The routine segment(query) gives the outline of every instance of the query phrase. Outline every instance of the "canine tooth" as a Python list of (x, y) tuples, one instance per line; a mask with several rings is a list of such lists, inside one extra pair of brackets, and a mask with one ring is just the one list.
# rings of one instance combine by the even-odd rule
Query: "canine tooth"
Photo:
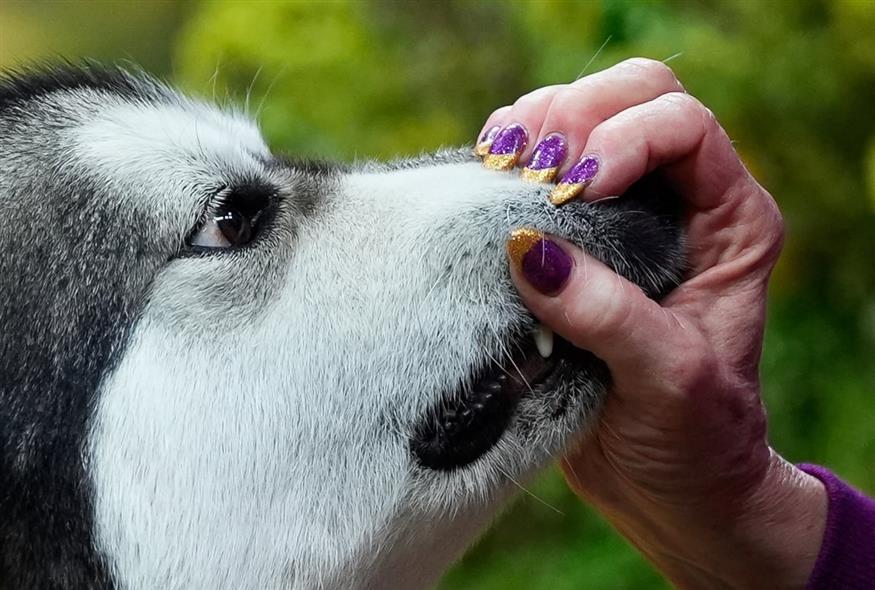
[(552, 354), (554, 343), (554, 333), (550, 328), (542, 324), (538, 324), (534, 332), (534, 338), (537, 350), (543, 358), (549, 358)]

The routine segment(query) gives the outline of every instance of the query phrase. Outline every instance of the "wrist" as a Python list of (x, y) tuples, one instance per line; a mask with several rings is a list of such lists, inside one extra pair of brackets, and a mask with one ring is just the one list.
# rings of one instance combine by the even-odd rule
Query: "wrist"
[(820, 480), (804, 472), (773, 452), (772, 466), (762, 486), (753, 494), (750, 505), (740, 526), (741, 538), (751, 540), (753, 550), (762, 550), (763, 559), (768, 560), (768, 569), (785, 583), (771, 587), (804, 588), (811, 574), (818, 556), (826, 524), (828, 505), (826, 489)]
[(826, 521), (827, 503), (825, 488), (821, 482), (772, 453), (771, 460), (761, 479), (746, 492), (722, 506), (680, 502), (669, 504), (642, 497), (626, 510), (605, 510), (605, 515), (630, 542), (634, 545), (679, 588), (741, 588), (804, 589), (817, 557)]

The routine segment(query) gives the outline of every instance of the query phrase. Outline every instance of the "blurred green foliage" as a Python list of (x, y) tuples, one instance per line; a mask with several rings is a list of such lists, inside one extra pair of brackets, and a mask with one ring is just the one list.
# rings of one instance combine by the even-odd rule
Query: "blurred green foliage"
[[(387, 157), (472, 141), (489, 111), (539, 86), (568, 81), (636, 54), (670, 61), (687, 88), (715, 111), (754, 173), (779, 201), (789, 227), (785, 250), (775, 274), (762, 369), (773, 444), (792, 460), (825, 463), (855, 484), (875, 493), (875, 158), (875, 3), (870, 0), (675, 1), (617, 0), (574, 2), (554, 0), (510, 1), (170, 2), (8, 2), (0, 4), (0, 66), (57, 54), (129, 59), (142, 63), (193, 92), (224, 101), (246, 102), (276, 149), (325, 158)], [(646, 589), (667, 587), (645, 563), (591, 511), (571, 496), (555, 469), (531, 484), (529, 490), (560, 513), (526, 494), (444, 580), (444, 588)]]

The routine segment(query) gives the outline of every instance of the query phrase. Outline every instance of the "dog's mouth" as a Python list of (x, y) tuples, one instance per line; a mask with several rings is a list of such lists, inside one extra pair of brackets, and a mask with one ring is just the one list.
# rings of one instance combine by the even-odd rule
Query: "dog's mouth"
[[(415, 427), (410, 448), (420, 464), (431, 469), (447, 471), (466, 466), (479, 458), (496, 444), (507, 428), (519, 405), (521, 399), (554, 389), (569, 371), (577, 364), (581, 351), (540, 325), (535, 332), (533, 343), (531, 337), (525, 338), (525, 344), (518, 343), (509, 349), (518, 350), (516, 354), (502, 362), (494, 361), (476, 375), (470, 383), (450, 392), (431, 408)], [(556, 418), (564, 412), (567, 400), (557, 405)]]

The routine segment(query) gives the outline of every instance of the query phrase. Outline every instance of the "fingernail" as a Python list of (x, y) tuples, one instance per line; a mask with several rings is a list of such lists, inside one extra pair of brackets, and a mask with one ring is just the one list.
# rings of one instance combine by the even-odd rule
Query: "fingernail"
[(547, 183), (552, 182), (556, 175), (559, 167), (564, 160), (567, 152), (567, 143), (565, 137), (560, 133), (552, 133), (541, 140), (536, 147), (529, 163), (522, 171), (522, 178), (527, 181), (535, 183)]
[(486, 156), (489, 152), (494, 140), (501, 128), (499, 125), (495, 125), (484, 131), (478, 140), (474, 150), (475, 155), (482, 157)]
[(520, 155), (526, 146), (528, 137), (526, 129), (517, 122), (502, 129), (495, 138), (488, 153), (483, 160), (483, 164), (487, 169), (507, 171), (513, 168), (518, 160)]
[(559, 206), (566, 203), (582, 193), (584, 189), (592, 183), (599, 169), (599, 161), (597, 157), (593, 155), (587, 155), (575, 164), (563, 177), (560, 182), (552, 191), (549, 198), (552, 204)]
[(568, 281), (573, 265), (573, 260), (557, 243), (549, 239), (540, 231), (530, 228), (520, 228), (512, 231), (507, 246), (509, 257), (529, 283), (540, 292), (546, 295), (555, 295), (559, 293)]

